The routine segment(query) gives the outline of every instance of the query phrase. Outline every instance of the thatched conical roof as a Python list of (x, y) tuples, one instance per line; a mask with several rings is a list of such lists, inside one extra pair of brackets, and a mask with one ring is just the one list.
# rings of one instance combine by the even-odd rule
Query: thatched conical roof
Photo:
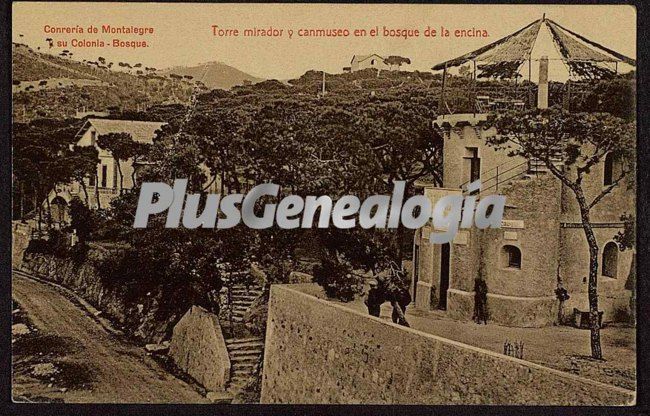
[(552, 20), (543, 17), (507, 36), (476, 50), (436, 65), (431, 70), (439, 70), (459, 66), (471, 61), (480, 62), (481, 77), (510, 77), (515, 76), (521, 64), (526, 60), (531, 59), (531, 54), (537, 40), (542, 27), (547, 28), (558, 52), (572, 74), (577, 76), (590, 78), (602, 76), (612, 71), (603, 67), (598, 63), (609, 63), (624, 62), (629, 65), (636, 66), (636, 61), (584, 37), (560, 25)]

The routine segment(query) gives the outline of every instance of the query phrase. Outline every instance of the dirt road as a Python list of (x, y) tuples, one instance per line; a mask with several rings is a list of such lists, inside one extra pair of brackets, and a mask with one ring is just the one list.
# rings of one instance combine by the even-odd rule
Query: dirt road
[[(37, 331), (18, 337), (13, 344), (14, 383), (13, 390), (14, 400), (81, 402), (143, 403), (207, 403), (206, 399), (192, 386), (167, 372), (140, 347), (108, 332), (86, 312), (74, 304), (58, 290), (48, 285), (13, 274), (13, 298), (19, 305), (26, 321)], [(34, 364), (52, 363), (58, 369), (58, 373), (48, 378), (34, 376)]]

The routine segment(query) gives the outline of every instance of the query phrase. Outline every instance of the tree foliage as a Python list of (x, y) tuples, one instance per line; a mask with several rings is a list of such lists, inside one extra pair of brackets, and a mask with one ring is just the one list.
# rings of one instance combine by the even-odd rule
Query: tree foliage
[[(376, 95), (361, 95), (347, 85), (336, 86), (324, 97), (303, 93), (311, 90), (312, 74), (308, 73), (290, 88), (278, 83), (268, 82), (240, 88), (232, 92), (216, 91), (200, 96), (195, 114), (187, 124), (184, 144), (190, 143), (199, 150), (195, 160), (206, 164), (212, 175), (220, 178), (225, 192), (240, 192), (250, 185), (271, 182), (281, 185), (281, 195), (330, 195), (334, 200), (349, 193), (363, 198), (375, 194), (390, 194), (395, 180), (406, 181), (408, 195), (414, 192), (413, 185), (418, 180), (427, 179), (441, 184), (441, 139), (432, 132), (429, 121), (434, 115), (426, 100), (422, 101), (418, 95), (427, 96), (426, 88), (423, 84), (416, 94), (408, 94), (414, 86), (393, 90), (389, 88)], [(401, 262), (404, 250), (401, 245), (403, 230), (350, 230), (318, 229), (311, 234), (313, 243), (320, 248), (321, 260), (328, 259), (339, 265), (332, 272), (344, 266), (377, 271), (390, 260)], [(265, 249), (273, 252), (277, 265), (295, 261), (292, 255), (301, 239), (302, 230), (279, 230), (259, 234)], [(279, 279), (286, 278), (291, 268), (269, 265)], [(261, 261), (268, 256), (261, 255), (257, 258)]]
[(75, 134), (81, 126), (81, 121), (72, 119), (61, 120), (40, 119), (25, 123), (13, 123), (13, 153), (14, 163), (13, 167), (14, 185), (14, 213), (26, 215), (30, 212), (35, 216), (43, 219), (43, 201), (57, 183), (66, 183), (75, 175), (74, 171), (77, 167), (76, 163), (70, 164), (66, 162), (70, 154), (69, 148), (74, 142)]

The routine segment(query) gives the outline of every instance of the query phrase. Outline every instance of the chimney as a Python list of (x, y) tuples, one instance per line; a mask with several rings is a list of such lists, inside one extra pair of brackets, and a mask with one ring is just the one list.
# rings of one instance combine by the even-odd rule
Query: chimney
[(537, 104), (538, 109), (544, 109), (548, 108), (548, 66), (549, 62), (547, 56), (542, 56), (540, 60), (539, 69), (538, 97)]

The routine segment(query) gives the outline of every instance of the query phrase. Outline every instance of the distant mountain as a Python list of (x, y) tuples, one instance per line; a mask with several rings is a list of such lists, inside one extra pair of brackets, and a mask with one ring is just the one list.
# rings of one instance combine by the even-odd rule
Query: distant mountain
[(264, 79), (253, 76), (246, 73), (226, 64), (219, 62), (207, 62), (209, 63), (200, 64), (193, 66), (179, 66), (165, 69), (158, 72), (164, 75), (174, 74), (184, 76), (192, 76), (194, 80), (201, 81), (209, 88), (229, 89), (238, 85), (243, 85), (249, 82), (253, 84), (263, 81)]

